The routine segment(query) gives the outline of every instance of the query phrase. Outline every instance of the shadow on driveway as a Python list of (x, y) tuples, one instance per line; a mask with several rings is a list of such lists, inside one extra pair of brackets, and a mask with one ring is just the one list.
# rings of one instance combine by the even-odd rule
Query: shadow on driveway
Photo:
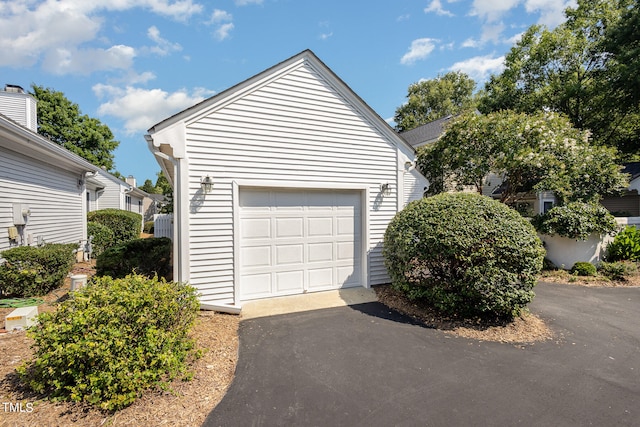
[(240, 327), (240, 352), (235, 378), (227, 394), (205, 421), (204, 426), (272, 426), (276, 425), (319, 426), (451, 426), (458, 425), (499, 426), (524, 425), (529, 426), (640, 425), (640, 288), (590, 288), (542, 283), (536, 287), (537, 297), (529, 308), (547, 322), (556, 334), (556, 340), (533, 344), (513, 345), (478, 341), (454, 337), (440, 331), (426, 328), (378, 303), (372, 303), (241, 321)]

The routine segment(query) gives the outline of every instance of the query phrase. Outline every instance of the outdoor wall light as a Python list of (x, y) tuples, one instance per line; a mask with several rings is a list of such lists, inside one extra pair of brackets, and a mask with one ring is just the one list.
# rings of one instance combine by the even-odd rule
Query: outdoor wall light
[(380, 190), (382, 194), (386, 196), (390, 195), (391, 191), (391, 185), (388, 183), (384, 183), (380, 185)]
[(213, 186), (213, 181), (207, 174), (207, 176), (201, 179), (200, 185), (202, 190), (205, 194), (211, 191), (211, 190)]

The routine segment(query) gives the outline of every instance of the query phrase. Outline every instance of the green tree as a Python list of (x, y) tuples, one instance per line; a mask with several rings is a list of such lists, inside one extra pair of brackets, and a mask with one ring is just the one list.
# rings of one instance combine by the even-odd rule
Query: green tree
[(38, 119), (38, 133), (82, 157), (97, 166), (104, 167), (108, 170), (112, 170), (114, 166), (114, 156), (113, 151), (118, 147), (119, 142), (115, 140), (111, 130), (97, 119), (81, 113), (79, 106), (67, 99), (63, 93), (52, 89), (32, 84), (32, 95), (37, 99)]
[(611, 76), (604, 72), (607, 67), (607, 54), (602, 49), (606, 28), (616, 25), (630, 0), (578, 0), (578, 8), (566, 10), (567, 21), (552, 30), (540, 25), (531, 26), (505, 57), (505, 70), (499, 75), (491, 77), (479, 102), (479, 110), (484, 113), (509, 109), (527, 113), (533, 113), (541, 110), (560, 112), (566, 115), (577, 128), (591, 131), (595, 143), (615, 146), (624, 151), (631, 152), (637, 148), (640, 128), (635, 124), (640, 118), (637, 109), (621, 108), (617, 94), (610, 86)]
[(513, 203), (524, 194), (534, 191), (553, 191), (561, 203), (572, 201), (597, 202), (602, 196), (618, 192), (628, 185), (627, 177), (616, 163), (616, 150), (609, 147), (591, 145), (588, 140), (588, 132), (575, 129), (566, 117), (558, 114), (541, 112), (530, 115), (508, 111), (502, 111), (483, 116), (468, 114), (459, 117), (450, 122), (444, 135), (436, 142), (418, 150), (418, 165), (430, 182), (429, 193), (434, 194), (471, 185), (481, 192), (487, 176), (491, 173), (502, 178), (502, 202)]
[(162, 191), (159, 192), (164, 195), (167, 199), (167, 203), (161, 208), (161, 213), (173, 213), (173, 204), (174, 206), (173, 197), (173, 189), (171, 185), (161, 170), (157, 175), (157, 178), (155, 186)]
[(156, 187), (153, 183), (151, 179), (146, 179), (144, 183), (140, 189), (150, 194), (161, 194), (162, 190)]
[(408, 89), (407, 102), (396, 109), (394, 119), (398, 131), (406, 131), (449, 115), (456, 115), (474, 109), (476, 104), (473, 94), (476, 84), (468, 75), (460, 72), (449, 72), (434, 79), (421, 81), (410, 85)]

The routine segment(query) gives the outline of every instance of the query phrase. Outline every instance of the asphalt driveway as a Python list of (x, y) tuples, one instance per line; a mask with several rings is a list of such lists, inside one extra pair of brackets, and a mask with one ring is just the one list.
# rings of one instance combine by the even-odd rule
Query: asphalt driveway
[(423, 327), (377, 303), (372, 303), (246, 320), (240, 324), (240, 352), (235, 378), (227, 394), (205, 421), (205, 426), (270, 426), (285, 425), (308, 426), (514, 426), (623, 426), (640, 425), (640, 288), (587, 288), (578, 286), (541, 284), (536, 287), (537, 296), (529, 308), (547, 321), (557, 335), (554, 341), (519, 346), (463, 339)]

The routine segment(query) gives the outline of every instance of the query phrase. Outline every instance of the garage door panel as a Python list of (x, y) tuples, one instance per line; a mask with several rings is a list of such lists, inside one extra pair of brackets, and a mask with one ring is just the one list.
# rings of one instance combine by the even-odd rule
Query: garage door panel
[(255, 267), (268, 267), (271, 263), (271, 246), (256, 246), (252, 247), (246, 247), (242, 248), (242, 252), (241, 256), (242, 262), (242, 267), (246, 268)]
[(241, 233), (242, 239), (252, 239), (271, 238), (271, 226), (270, 228), (271, 220), (268, 218), (244, 218), (241, 222), (242, 235)]
[(305, 190), (279, 190), (271, 189), (247, 191), (241, 188), (240, 235), (240, 299), (244, 300), (361, 285), (361, 225), (360, 192)]
[(328, 218), (324, 217), (311, 217), (307, 219), (308, 225), (308, 236), (325, 236), (329, 237), (333, 235), (333, 218), (331, 217)]
[(276, 230), (276, 238), (300, 237), (304, 237), (304, 222), (303, 218), (275, 218)]
[(288, 264), (302, 264), (304, 261), (304, 244), (299, 244), (297, 245), (280, 245), (276, 246), (276, 265), (280, 266)]
[(333, 253), (333, 248), (334, 246), (332, 242), (327, 242), (323, 243), (314, 243), (308, 244), (308, 262), (312, 263), (317, 262), (331, 262), (334, 256)]
[(300, 269), (300, 270), (277, 272), (275, 274), (275, 281), (276, 285), (275, 294), (282, 294), (299, 293), (303, 292), (304, 274), (304, 270)]

